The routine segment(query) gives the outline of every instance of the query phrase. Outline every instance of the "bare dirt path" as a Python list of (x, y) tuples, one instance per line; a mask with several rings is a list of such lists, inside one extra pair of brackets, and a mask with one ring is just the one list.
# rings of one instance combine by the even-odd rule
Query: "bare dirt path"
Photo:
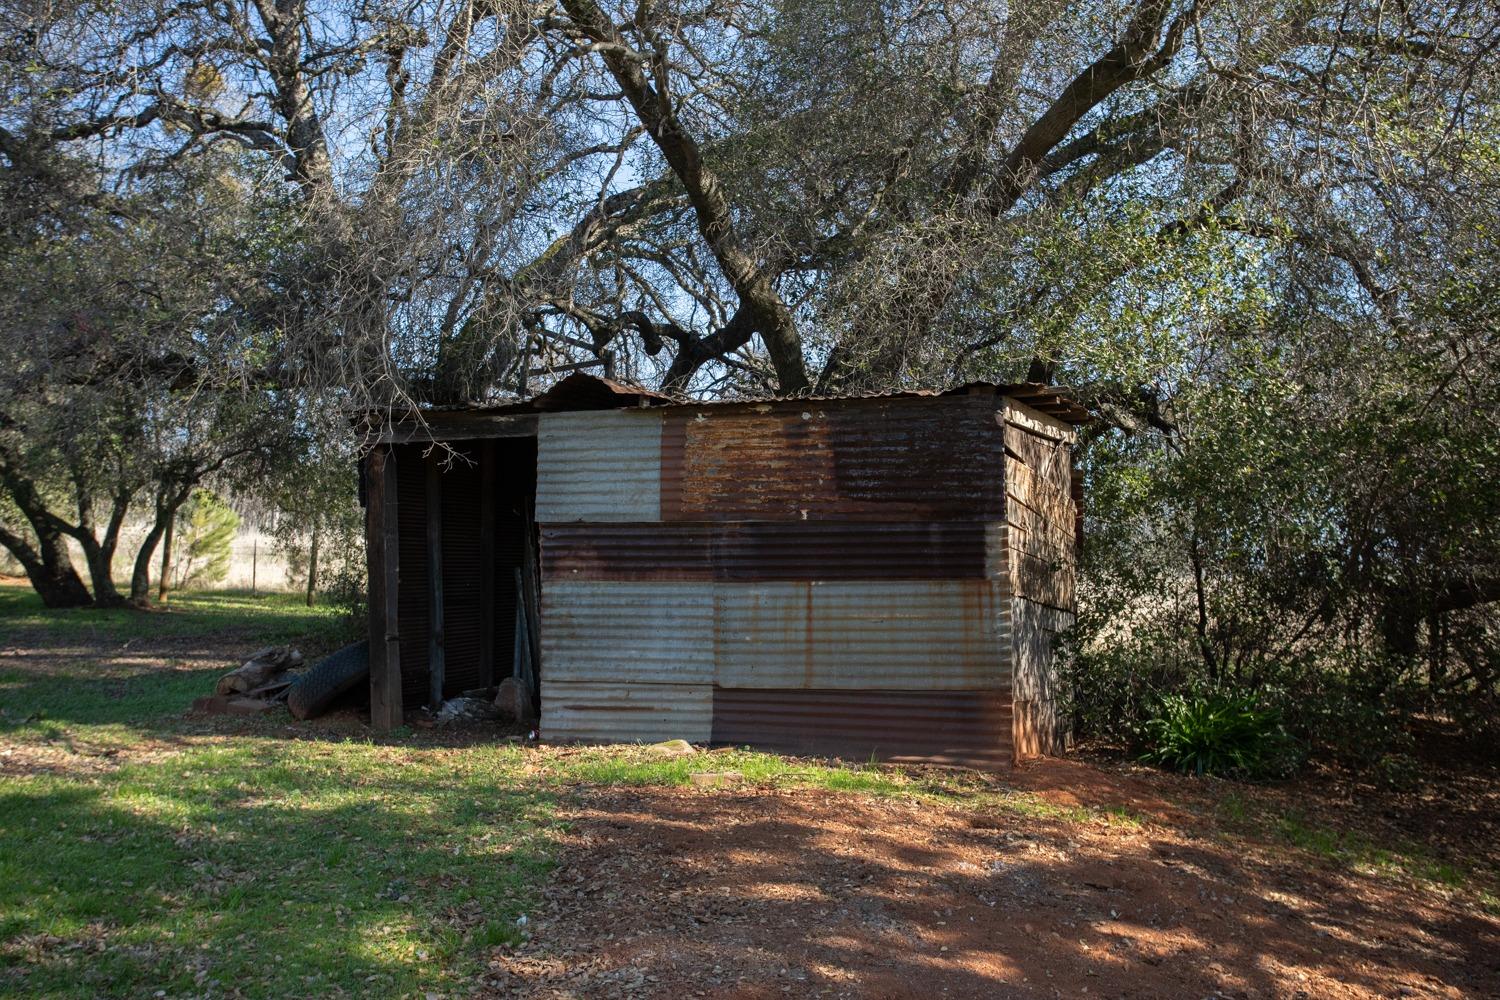
[(497, 956), (484, 983), (491, 996), (805, 997), (1500, 997), (1500, 920), (1460, 908), (1429, 889), (1409, 891), (1396, 880), (1294, 860), (1151, 820), (1141, 824), (995, 814), (814, 791), (738, 791), (658, 788), (596, 790), (583, 795), (529, 944)]

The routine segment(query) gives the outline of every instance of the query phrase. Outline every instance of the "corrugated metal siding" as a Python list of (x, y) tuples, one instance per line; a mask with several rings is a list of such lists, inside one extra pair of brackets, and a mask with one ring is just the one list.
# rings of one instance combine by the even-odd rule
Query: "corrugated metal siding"
[(709, 684), (661, 684), (634, 680), (608, 681), (559, 681), (542, 674), (541, 693), (544, 715), (544, 731), (549, 741), (652, 742), (678, 738), (696, 742), (709, 742), (712, 732), (713, 692)]
[[(998, 763), (1011, 755), (1009, 559), (1006, 545), (1003, 429), (992, 397), (957, 396), (671, 409), (654, 429), (647, 414), (625, 412), (542, 416), (538, 498), (543, 567), (543, 732), (551, 739), (690, 739), (703, 719), (682, 708), (712, 683), (711, 738), (816, 753)], [(648, 475), (661, 484), (653, 497)]]
[(1009, 689), (1007, 616), (991, 582), (967, 581), (857, 582), (800, 582), (717, 585), (714, 606), (714, 658), (716, 683), (725, 688), (879, 689), (1001, 691)]
[(539, 420), (536, 501), (536, 522), (543, 523), (574, 521), (654, 521), (660, 517), (662, 415), (657, 411), (613, 411), (543, 414)]
[(429, 600), (429, 566), (425, 532), (426, 518), (425, 461), (419, 446), (397, 446), (392, 449), (397, 471), (399, 546), (398, 624), (403, 706), (412, 708), (426, 704), (429, 699), (428, 673), (429, 659), (428, 650), (430, 611)]
[(999, 692), (850, 690), (844, 691), (730, 689), (718, 687), (713, 691), (712, 743), (758, 746), (783, 752), (864, 760), (873, 757), (896, 761), (958, 763), (984, 767), (997, 767), (1012, 759), (1010, 699)]
[[(440, 474), (444, 592), (445, 698), (479, 686), (480, 600), (479, 585), (481, 503), (481, 450), (473, 445)], [(399, 624), (403, 702), (409, 709), (429, 702), (429, 567), (426, 539), (425, 445), (395, 446), (400, 539)], [(526, 505), (530, 502), (535, 443), (525, 438), (494, 443), (497, 468), (495, 523), (494, 668), (497, 679), (512, 673), (515, 618), (514, 569), (519, 566), (527, 539)]]
[(668, 520), (998, 520), (1004, 518), (1003, 443), (991, 397), (959, 396), (937, 398), (849, 400), (840, 402), (786, 402), (738, 408), (674, 409), (667, 411), (662, 435), (661, 516)]
[(547, 581), (543, 586), (542, 669), (543, 680), (566, 681), (710, 684), (713, 679), (713, 588), (690, 583)]
[(985, 543), (991, 526), (978, 522), (680, 522), (543, 524), (542, 552), (547, 578), (562, 580), (841, 580), (924, 580), (982, 578), (990, 574)]
[(480, 686), (479, 665), (480, 643), (480, 494), (481, 474), (478, 451), (469, 448), (440, 472), (442, 561), (444, 577), (444, 697), (449, 698)]

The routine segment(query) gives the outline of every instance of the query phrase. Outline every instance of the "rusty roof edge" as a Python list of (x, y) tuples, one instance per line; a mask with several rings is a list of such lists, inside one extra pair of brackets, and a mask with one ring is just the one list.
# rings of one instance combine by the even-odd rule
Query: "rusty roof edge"
[(571, 374), (532, 399), (498, 404), (423, 408), (420, 412), (423, 419), (430, 415), (489, 414), (583, 411), (643, 407), (712, 407), (771, 403), (820, 402), (872, 399), (932, 398), (986, 391), (998, 396), (1014, 398), (1067, 423), (1081, 425), (1094, 419), (1072, 388), (1033, 382), (1005, 384), (974, 380), (944, 390), (914, 389), (860, 394), (756, 396), (695, 400), (580, 372)]

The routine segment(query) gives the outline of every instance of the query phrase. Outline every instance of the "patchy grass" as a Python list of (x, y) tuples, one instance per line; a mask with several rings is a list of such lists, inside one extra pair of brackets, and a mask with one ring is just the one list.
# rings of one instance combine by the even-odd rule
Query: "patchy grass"
[(522, 780), (513, 750), (413, 750), (401, 747), (238, 738), (89, 779), (43, 774), (5, 781), (0, 798), (0, 982), (33, 997), (221, 993), (235, 986), (249, 996), (275, 997), (345, 992), (395, 995), (449, 987), (473, 972), (487, 948), (519, 939), (516, 920), (526, 909), (546, 868), (556, 797)]
[(154, 641), (199, 638), (226, 633), (252, 632), (265, 645), (337, 636), (341, 629), (338, 610), (325, 605), (306, 607), (300, 594), (272, 593), (252, 595), (247, 591), (184, 592), (171, 594), (167, 607), (145, 611), (128, 608), (47, 609), (29, 587), (0, 583), (0, 645), (29, 630), (43, 629), (52, 641), (100, 639), (125, 646), (134, 641), (149, 638)]
[[(293, 640), (314, 653), (342, 642), (342, 624), (329, 608), (306, 609), (290, 595), (176, 594), (171, 612), (49, 611), (15, 587), (0, 587), (0, 995), (56, 997), (139, 996), (401, 996), (465, 993), (497, 948), (514, 946), (527, 931), (519, 918), (535, 906), (555, 854), (562, 817), (581, 788), (605, 785), (687, 785), (694, 770), (735, 770), (758, 788), (811, 788), (883, 798), (929, 801), (973, 813), (1134, 829), (1152, 821), (1128, 807), (1061, 804), (973, 771), (793, 759), (736, 748), (665, 759), (641, 747), (560, 748), (484, 742), (465, 746), (404, 728), (377, 740), (273, 718), (186, 720), (182, 710), (225, 668), (254, 646)], [(1488, 881), (1470, 887), (1465, 869), (1433, 860), (1410, 845), (1377, 844), (1225, 794), (1213, 830), (1239, 844), (1268, 838), (1323, 861), (1476, 893), (1482, 907), (1500, 913)]]

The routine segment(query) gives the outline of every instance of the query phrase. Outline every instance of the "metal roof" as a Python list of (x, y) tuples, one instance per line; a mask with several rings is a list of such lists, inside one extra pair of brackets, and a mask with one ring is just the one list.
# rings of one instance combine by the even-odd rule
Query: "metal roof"
[(745, 396), (707, 400), (698, 400), (648, 389), (585, 373), (572, 373), (536, 397), (511, 403), (425, 409), (423, 413), (475, 413), (498, 414), (600, 410), (635, 407), (662, 407), (703, 408), (783, 402), (832, 402), (855, 399), (918, 398), (990, 393), (1013, 398), (1062, 421), (1076, 425), (1090, 422), (1092, 417), (1071, 389), (1031, 382), (1004, 384), (981, 381), (968, 382), (944, 390), (920, 389), (835, 395)]

